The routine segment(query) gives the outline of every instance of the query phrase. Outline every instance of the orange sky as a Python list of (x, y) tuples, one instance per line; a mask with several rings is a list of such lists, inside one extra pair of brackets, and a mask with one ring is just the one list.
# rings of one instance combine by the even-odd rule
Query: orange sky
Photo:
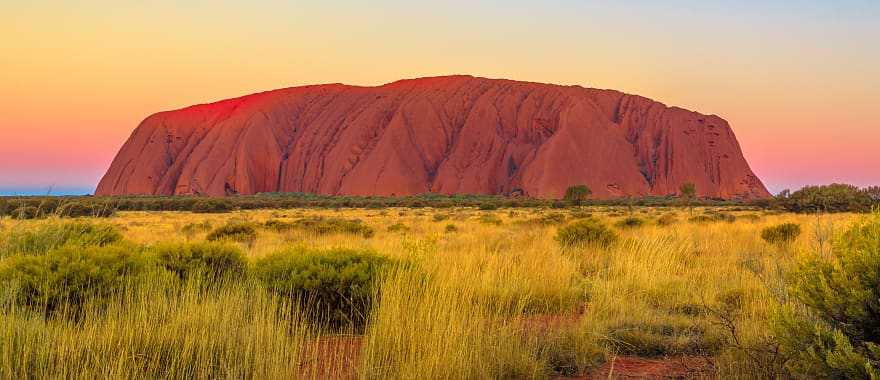
[(880, 182), (880, 120), (875, 109), (880, 96), (879, 4), (875, 1), (799, 2), (795, 8), (783, 2), (630, 1), (540, 1), (448, 1), (433, 6), (401, 1), (264, 2), (257, 5), (232, 2), (192, 2), (188, 6), (169, 1), (133, 4), (105, 1), (64, 4), (37, 1), (0, 7), (0, 190), (45, 191), (48, 186), (92, 190), (116, 152), (138, 122), (151, 113), (281, 87), (328, 82), (373, 85), (411, 77), (460, 74), (616, 89), (705, 113), (715, 113), (729, 120), (753, 169), (773, 191), (810, 184), (840, 181), (863, 185)]

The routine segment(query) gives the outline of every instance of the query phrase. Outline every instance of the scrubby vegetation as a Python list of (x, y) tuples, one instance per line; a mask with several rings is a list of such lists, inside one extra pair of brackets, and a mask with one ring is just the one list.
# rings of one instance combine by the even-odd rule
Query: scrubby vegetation
[(159, 264), (167, 270), (175, 274), (181, 279), (187, 279), (196, 276), (211, 282), (216, 280), (229, 279), (228, 277), (240, 277), (245, 274), (247, 267), (247, 262), (242, 252), (237, 246), (219, 243), (205, 242), (197, 243), (164, 243), (151, 248), (151, 250)]
[(390, 232), (406, 232), (410, 231), (410, 228), (404, 224), (399, 222), (388, 226), (387, 231)]
[(377, 278), (384, 266), (388, 264), (389, 260), (370, 252), (340, 249), (321, 251), (315, 251), (298, 248), (277, 253), (258, 261), (254, 270), (256, 275), (265, 285), (267, 289), (291, 301), (292, 305), (306, 305), (309, 314), (314, 320), (325, 321), (335, 326), (349, 326), (356, 329), (363, 329), (371, 311)]
[(631, 217), (627, 217), (616, 222), (615, 225), (616, 227), (624, 229), (631, 228), (637, 228), (642, 226), (645, 222), (644, 220), (637, 217)]
[(257, 237), (257, 232), (256, 227), (253, 223), (245, 222), (230, 222), (211, 231), (206, 238), (209, 241), (220, 241), (224, 240), (248, 243), (253, 242)]
[(347, 219), (331, 217), (312, 217), (297, 220), (291, 224), (293, 227), (311, 232), (319, 235), (330, 234), (349, 234), (360, 235), (366, 238), (374, 236), (374, 230), (370, 227), (364, 224), (361, 220), (355, 219)]
[(498, 226), (502, 224), (503, 224), (503, 220), (498, 217), (494, 215), (488, 214), (483, 214), (485, 215), (481, 215), (479, 219), (481, 223), (491, 225)]
[(0, 257), (16, 254), (37, 255), (46, 253), (53, 249), (68, 245), (79, 247), (94, 246), (103, 246), (120, 241), (122, 237), (121, 233), (113, 226), (106, 224), (96, 224), (88, 222), (54, 222), (44, 224), (32, 229), (12, 229), (0, 242)]
[(575, 185), (567, 188), (564, 195), (564, 199), (574, 204), (578, 205), (585, 201), (589, 198), (592, 193), (591, 189), (585, 185)]
[(774, 329), (780, 340), (780, 348), (789, 357), (784, 368), (793, 375), (802, 378), (837, 378), (872, 379), (880, 377), (880, 213), (869, 221), (852, 226), (838, 241), (835, 259), (815, 258), (807, 261), (791, 274), (791, 292), (797, 302), (787, 305), (778, 314), (775, 320)]
[(90, 303), (104, 305), (111, 296), (137, 281), (131, 278), (140, 275), (147, 267), (145, 258), (136, 248), (125, 246), (111, 246), (107, 247), (89, 246), (81, 247), (67, 246), (50, 251), (40, 256), (26, 255), (14, 256), (3, 261), (0, 267), (0, 282), (3, 286), (5, 295), (15, 303), (36, 311), (48, 314), (56, 312), (78, 316), (82, 311), (82, 307)]
[[(222, 213), (237, 210), (281, 209), (301, 209), (305, 208), (336, 209), (348, 208), (377, 209), (398, 207), (407, 208), (428, 208), (442, 209), (467, 207), (490, 211), (502, 208), (563, 208), (572, 203), (560, 200), (480, 195), (452, 195), (426, 194), (401, 197), (326, 196), (304, 193), (263, 193), (257, 195), (216, 198), (192, 196), (138, 196), (116, 197), (73, 196), (69, 197), (0, 197), (0, 216), (12, 216), (22, 219), (38, 218), (58, 215), (58, 210), (71, 202), (98, 212), (100, 216), (107, 216), (116, 211), (189, 211), (199, 213)], [(679, 204), (680, 198), (669, 196), (657, 196), (640, 198), (600, 200), (590, 199), (581, 197), (577, 204), (604, 205), (668, 206)], [(705, 206), (719, 206), (738, 204), (742, 202), (708, 199), (692, 199), (690, 204)]]
[(764, 228), (761, 232), (761, 238), (765, 241), (772, 244), (789, 244), (795, 240), (801, 233), (801, 229), (800, 225), (793, 223), (785, 223)]
[(559, 229), (555, 238), (560, 244), (567, 247), (571, 247), (581, 245), (595, 245), (603, 247), (613, 244), (619, 239), (617, 235), (604, 224), (594, 219), (584, 219), (573, 223)]
[(98, 218), (111, 216), (114, 212), (113, 208), (106, 204), (96, 203), (92, 203), (79, 201), (65, 203), (57, 207), (55, 213), (61, 217), (96, 217)]
[[(409, 209), (304, 208), (248, 211), (230, 199), (231, 211), (206, 213), (122, 211), (99, 219), (89, 216), (71, 220), (52, 212), (35, 221), (0, 217), (0, 378), (228, 378), (553, 378), (559, 376), (607, 377), (609, 370), (626, 377), (626, 360), (650, 360), (660, 363), (688, 363), (688, 374), (698, 378), (870, 378), (877, 370), (880, 217), (841, 213), (796, 214), (747, 206), (705, 207), (693, 200), (694, 215), (706, 223), (674, 223), (690, 216), (684, 208), (594, 205), (590, 200), (577, 207), (519, 209), (479, 210), (475, 205)], [(614, 224), (633, 218), (640, 228)], [(70, 200), (42, 204), (48, 210)]]
[(880, 204), (880, 199), (878, 187), (870, 187), (862, 189), (852, 185), (842, 184), (833, 184), (820, 186), (808, 186), (794, 192), (784, 190), (770, 201), (772, 207), (783, 209), (792, 212), (868, 212), (874, 207)]

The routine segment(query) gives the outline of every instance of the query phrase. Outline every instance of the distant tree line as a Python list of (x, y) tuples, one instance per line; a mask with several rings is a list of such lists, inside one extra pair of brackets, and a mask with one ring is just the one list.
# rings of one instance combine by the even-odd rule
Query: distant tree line
[(450, 195), (430, 194), (396, 197), (366, 196), (329, 196), (304, 193), (262, 193), (257, 195), (218, 197), (188, 196), (120, 196), (116, 197), (72, 196), (55, 197), (51, 196), (0, 197), (0, 217), (5, 216), (21, 219), (39, 218), (53, 215), (61, 217), (107, 217), (118, 211), (186, 211), (206, 213), (228, 212), (234, 210), (310, 208), (359, 208), (378, 209), (392, 207), (421, 208), (475, 207), (484, 210), (492, 210), (500, 208), (560, 208), (585, 205), (643, 207), (745, 206), (784, 210), (794, 212), (867, 212), (880, 205), (880, 186), (864, 188), (842, 184), (810, 186), (794, 192), (786, 190), (774, 197), (767, 199), (745, 201), (702, 198), (697, 197), (695, 185), (687, 183), (681, 186), (677, 195), (661, 196), (629, 197), (601, 200), (591, 199), (592, 191), (585, 185), (575, 185), (568, 188), (562, 199), (542, 199), (526, 197), (512, 197), (488, 195)]
[[(189, 196), (128, 196), (108, 197), (86, 196), (55, 196), (0, 197), (0, 216), (24, 219), (39, 218), (53, 215), (61, 217), (107, 217), (118, 211), (188, 211), (206, 213), (228, 212), (234, 210), (310, 208), (357, 208), (378, 209), (390, 207), (420, 208), (425, 207), (439, 208), (462, 207), (473, 207), (485, 210), (504, 208), (563, 208), (575, 205), (668, 206), (679, 206), (681, 201), (678, 196), (657, 196), (603, 200), (589, 199), (591, 192), (584, 186), (575, 189), (562, 199), (542, 199), (526, 197), (511, 197), (488, 195), (448, 195), (430, 194), (396, 197), (364, 196), (328, 196), (305, 193), (262, 193), (257, 195), (217, 197)], [(694, 205), (717, 206), (742, 205), (738, 201), (711, 199), (695, 200)]]
[(862, 188), (852, 185), (835, 183), (830, 185), (808, 186), (794, 192), (784, 190), (771, 199), (767, 200), (767, 207), (800, 213), (813, 212), (870, 212), (873, 208), (880, 207), (880, 186), (873, 186)]

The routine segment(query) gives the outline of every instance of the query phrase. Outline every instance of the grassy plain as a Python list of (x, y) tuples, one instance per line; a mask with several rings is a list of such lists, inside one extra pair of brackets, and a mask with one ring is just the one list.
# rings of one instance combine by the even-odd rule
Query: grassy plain
[[(474, 208), (304, 209), (239, 211), (214, 214), (182, 212), (123, 212), (91, 222), (115, 225), (133, 250), (171, 241), (203, 241), (211, 230), (235, 220), (262, 226), (269, 220), (287, 222), (315, 216), (358, 219), (375, 231), (372, 237), (343, 233), (318, 234), (300, 229), (258, 228), (256, 239), (238, 243), (250, 263), (291, 247), (352, 249), (373, 252), (403, 263), (382, 273), (366, 328), (331, 328), (310, 323), (295, 301), (271, 295), (254, 276), (244, 276), (207, 289), (193, 280), (180, 282), (160, 271), (111, 295), (105, 303), (86, 306), (77, 316), (39, 313), (10, 301), (9, 291), (0, 296), (0, 378), (30, 378), (162, 377), (167, 378), (545, 378), (589, 375), (623, 357), (702, 359), (706, 364), (691, 376), (717, 378), (759, 378), (772, 373), (773, 357), (767, 351), (770, 314), (788, 300), (784, 277), (800, 259), (830, 254), (830, 239), (860, 218), (854, 214), (802, 215), (738, 209), (694, 209), (692, 214), (709, 216), (691, 220), (691, 211), (680, 208), (583, 207), (562, 209), (518, 209), (480, 210)], [(560, 227), (589, 216), (611, 227), (621, 238), (610, 246), (562, 246), (553, 238)], [(804, 232), (790, 244), (771, 244), (760, 239), (763, 227), (796, 222)], [(51, 218), (40, 220), (0, 220), (0, 243), (12, 235), (61, 221)], [(15, 254), (0, 255), (0, 268)], [(617, 223), (627, 218), (639, 218), (643, 223)]]

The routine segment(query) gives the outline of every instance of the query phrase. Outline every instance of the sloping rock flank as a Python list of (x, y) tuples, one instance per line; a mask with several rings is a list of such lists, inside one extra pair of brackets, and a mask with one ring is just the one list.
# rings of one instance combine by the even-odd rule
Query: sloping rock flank
[(356, 195), (407, 195), (424, 193), (517, 194), (546, 198), (560, 197), (568, 186), (586, 184), (597, 198), (675, 194), (682, 183), (694, 182), (700, 196), (748, 199), (770, 195), (749, 167), (728, 122), (716, 116), (704, 115), (616, 91), (460, 76), (404, 80), (376, 87), (361, 87), (338, 84), (307, 86), (277, 90), (151, 115), (139, 125), (117, 155), (96, 190), (96, 195), (171, 194), (229, 195), (268, 192), (297, 192)]

